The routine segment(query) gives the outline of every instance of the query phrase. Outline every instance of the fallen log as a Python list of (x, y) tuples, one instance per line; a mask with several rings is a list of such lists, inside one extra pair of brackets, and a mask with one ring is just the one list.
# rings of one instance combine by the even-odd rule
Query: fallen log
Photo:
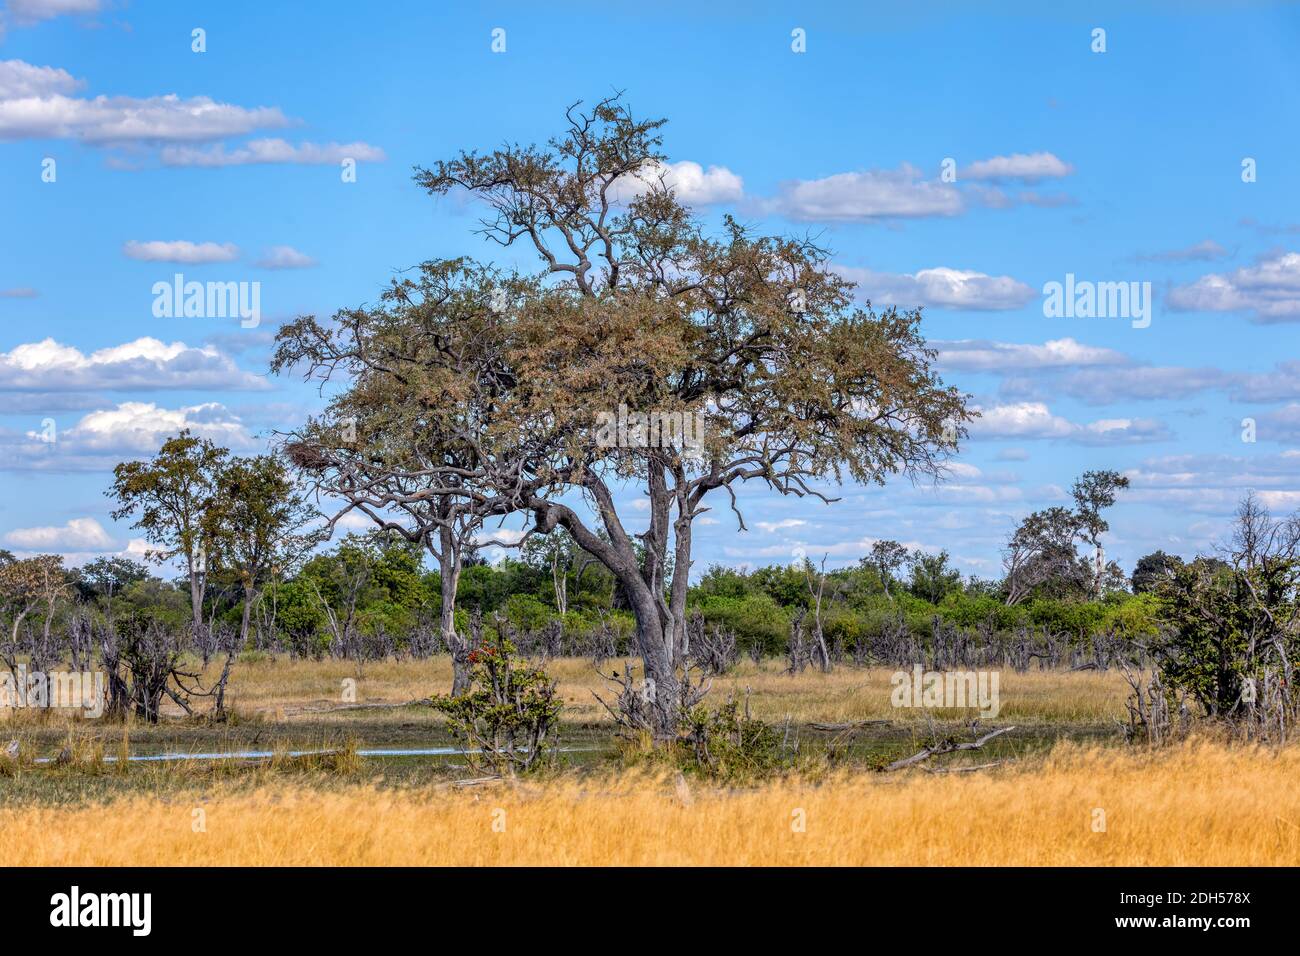
[(931, 746), (926, 747), (909, 757), (898, 760), (882, 768), (882, 772), (893, 772), (922, 762), (936, 756), (954, 752), (974, 750), (979, 749), (990, 740), (1016, 728), (1012, 726), (995, 730), (972, 742), (957, 742), (950, 739)]
[(856, 729), (869, 726), (892, 726), (892, 721), (884, 719), (872, 719), (839, 723), (813, 723), (809, 725), (812, 729), (830, 732), (838, 732)]

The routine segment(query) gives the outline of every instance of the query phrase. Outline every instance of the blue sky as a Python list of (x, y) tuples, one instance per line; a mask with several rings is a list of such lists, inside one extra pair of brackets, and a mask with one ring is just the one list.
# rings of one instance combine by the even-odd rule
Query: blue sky
[[(882, 4), (660, 4), (613, 11), (596, 4), (310, 3), (0, 0), (0, 548), (67, 554), (71, 562), (140, 548), (103, 496), (113, 462), (145, 454), (183, 424), (242, 451), (264, 448), (267, 433), (296, 426), (318, 403), (312, 389), (266, 375), (267, 346), (279, 321), (371, 302), (394, 272), (433, 257), (495, 253), (473, 234), (474, 206), (452, 198), (433, 201), (411, 183), (411, 169), (466, 148), (545, 140), (569, 103), (621, 89), (637, 114), (669, 118), (664, 144), (680, 194), (710, 220), (729, 212), (770, 232), (817, 235), (875, 305), (925, 306), (924, 333), (939, 350), (944, 378), (970, 392), (984, 415), (942, 486), (845, 487), (833, 506), (743, 491), (749, 533), (738, 534), (723, 502), (697, 534), (697, 565), (782, 563), (799, 554), (849, 563), (884, 536), (952, 555), (963, 572), (995, 576), (1000, 543), (1024, 513), (1063, 501), (1070, 482), (1086, 468), (1118, 468), (1133, 484), (1113, 513), (1108, 550), (1125, 568), (1154, 548), (1190, 555), (1212, 546), (1243, 490), (1254, 487), (1279, 514), (1300, 507), (1300, 207), (1294, 186), (1300, 166), (1300, 9), (1257, 3), (931, 4), (900, 11)], [(152, 287), (179, 272), (188, 280), (260, 282), (261, 322), (154, 316)], [(1070, 274), (1080, 281), (1151, 283), (1150, 326), (1122, 317), (1046, 317), (1043, 287)], [(356, 182), (341, 181), (343, 157), (358, 159)], [(205, 30), (206, 52), (192, 51), (193, 29)], [(495, 28), (505, 30), (505, 52), (491, 50)]]

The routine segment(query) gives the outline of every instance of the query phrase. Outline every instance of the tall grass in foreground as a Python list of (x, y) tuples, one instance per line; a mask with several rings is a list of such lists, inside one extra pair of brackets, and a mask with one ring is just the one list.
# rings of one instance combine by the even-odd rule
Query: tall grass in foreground
[[(251, 793), (132, 800), (74, 809), (26, 808), (0, 810), (3, 865), (232, 865), (611, 864), (1048, 865), (1300, 865), (1300, 748), (1269, 752), (1201, 742), (1158, 753), (1060, 748), (1048, 759), (1023, 767), (963, 774), (849, 775), (811, 784), (783, 781), (748, 790), (721, 790), (659, 776), (571, 777), (522, 784), (392, 791), (363, 788), (321, 793), (298, 787), (272, 785)], [(206, 833), (192, 830), (195, 807), (206, 810)]]

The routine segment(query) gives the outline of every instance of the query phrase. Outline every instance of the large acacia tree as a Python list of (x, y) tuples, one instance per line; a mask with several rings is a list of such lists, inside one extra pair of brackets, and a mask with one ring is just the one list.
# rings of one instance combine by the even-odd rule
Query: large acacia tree
[[(639, 121), (616, 96), (585, 111), (570, 107), (564, 131), (546, 146), (506, 146), (486, 154), (466, 152), (416, 173), (416, 182), (433, 195), (464, 192), (486, 204), (481, 233), (502, 246), (522, 245), (538, 256), (539, 270), (488, 293), (480, 268), (430, 264), (424, 272), (456, 274), (456, 293), (433, 307), (343, 311), (328, 325), (307, 317), (281, 330), (277, 369), (304, 361), (325, 380), (344, 369), (351, 375), (327, 415), (298, 435), (299, 463), (329, 477), (327, 484), (382, 524), (393, 513), (450, 501), (491, 514), (526, 512), (533, 534), (563, 528), (616, 577), (636, 617), (638, 649), (654, 691), (652, 721), (658, 734), (673, 734), (679, 714), (693, 526), (719, 493), (745, 529), (735, 488), (754, 480), (779, 493), (830, 500), (826, 488), (844, 478), (881, 483), (889, 474), (938, 475), (969, 421), (964, 395), (940, 382), (919, 329), (920, 313), (855, 307), (852, 285), (830, 270), (827, 253), (808, 240), (757, 235), (729, 218), (714, 232), (682, 205), (662, 176), (661, 120)], [(608, 416), (686, 416), (703, 423), (701, 443), (670, 427), (654, 436), (633, 426), (608, 442)], [(337, 439), (341, 418), (368, 414), (400, 430), (369, 433), (352, 448)], [(630, 528), (619, 495), (633, 488), (646, 500), (644, 530)], [(404, 457), (416, 444), (423, 448), (419, 464)], [(455, 320), (444, 302), (465, 306)]]

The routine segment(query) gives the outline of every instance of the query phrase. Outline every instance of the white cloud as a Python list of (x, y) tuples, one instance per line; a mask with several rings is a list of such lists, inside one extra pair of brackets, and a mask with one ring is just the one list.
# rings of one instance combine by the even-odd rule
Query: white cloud
[(1163, 440), (1171, 437), (1166, 426), (1157, 420), (1121, 418), (1106, 419), (1080, 424), (1052, 413), (1046, 404), (1039, 402), (1019, 402), (978, 409), (982, 415), (968, 426), (972, 438), (1060, 439), (1082, 444), (1116, 444)]
[(783, 519), (778, 521), (759, 521), (755, 523), (756, 527), (769, 534), (781, 530), (804, 526), (808, 523), (801, 519)]
[(0, 432), (0, 448), (4, 453), (0, 466), (8, 470), (31, 471), (103, 471), (124, 460), (153, 456), (164, 440), (186, 429), (221, 446), (245, 453), (262, 447), (237, 416), (216, 402), (170, 409), (152, 403), (133, 401), (121, 403), (111, 408), (92, 411), (67, 428), (56, 428), (49, 437), (42, 431), (30, 430), (22, 434)]
[(229, 262), (238, 258), (239, 252), (238, 247), (229, 243), (220, 244), (212, 242), (196, 243), (184, 240), (164, 241), (159, 240), (149, 241), (130, 240), (123, 244), (123, 252), (127, 257), (142, 261), (194, 264)]
[(931, 344), (938, 350), (938, 364), (951, 369), (981, 371), (1033, 370), (1093, 366), (1126, 365), (1130, 360), (1124, 354), (1111, 349), (1085, 345), (1070, 337), (1048, 341), (1042, 345), (1012, 343), (984, 340), (962, 340), (936, 341)]
[(1007, 156), (998, 156), (972, 163), (959, 171), (959, 178), (968, 180), (1011, 181), (1023, 183), (1035, 183), (1045, 179), (1063, 178), (1074, 172), (1073, 167), (1049, 152), (1038, 152), (1030, 154), (1017, 153)]
[(780, 197), (766, 204), (772, 211), (803, 221), (858, 221), (878, 219), (957, 215), (963, 208), (961, 194), (951, 185), (922, 179), (920, 170), (904, 162), (895, 170), (874, 170), (838, 174), (815, 180), (797, 181), (783, 185)]
[(101, 0), (8, 0), (6, 9), (19, 25), (26, 25), (68, 14), (87, 14), (97, 12), (101, 7)]
[(983, 473), (979, 467), (969, 463), (956, 461), (945, 462), (943, 468), (948, 475), (958, 478), (965, 479), (973, 479), (981, 477)]
[(137, 560), (143, 560), (149, 552), (156, 548), (144, 539), (138, 538), (133, 538), (129, 540), (126, 549), (121, 552), (122, 556)]
[(81, 85), (64, 70), (46, 67), (36, 67), (19, 60), (0, 61), (0, 140), (35, 139), (69, 139), (96, 145), (147, 143), (201, 142), (249, 133), (253, 130), (287, 126), (289, 121), (278, 108), (260, 107), (250, 109), (218, 102), (203, 96), (184, 98), (172, 94), (142, 98), (123, 96), (78, 97), (70, 95)]
[(180, 167), (219, 167), (261, 164), (337, 165), (345, 159), (352, 159), (358, 162), (383, 162), (387, 157), (382, 149), (362, 142), (317, 144), (304, 142), (294, 145), (281, 138), (264, 138), (250, 141), (232, 150), (220, 144), (205, 148), (181, 146), (168, 146), (161, 151), (161, 159), (164, 165)]
[(1292, 402), (1275, 411), (1260, 416), (1257, 431), (1258, 437), (1269, 440), (1296, 444), (1300, 444), (1300, 403)]
[(1248, 267), (1239, 268), (1227, 274), (1211, 273), (1188, 285), (1175, 287), (1167, 294), (1167, 304), (1173, 309), (1182, 311), (1233, 312), (1248, 313), (1257, 324), (1300, 321), (1300, 252), (1277, 252)]
[(9, 352), (0, 352), (0, 390), (64, 392), (77, 390), (203, 388), (256, 389), (266, 388), (266, 380), (238, 368), (233, 361), (213, 346), (193, 347), (179, 341), (168, 344), (151, 337), (143, 338), (86, 354), (71, 346), (61, 344), (52, 338), (17, 346)]
[(290, 246), (281, 245), (272, 247), (254, 264), (261, 268), (272, 269), (289, 269), (308, 268), (317, 265), (316, 260)]
[(744, 195), (742, 178), (724, 166), (711, 165), (706, 169), (696, 162), (685, 160), (674, 163), (651, 163), (634, 175), (623, 176), (614, 186), (613, 195), (616, 200), (625, 202), (660, 182), (674, 193), (678, 200), (688, 207), (739, 201)]
[(0, 290), (0, 298), (10, 298), (14, 299), (21, 298), (35, 298), (39, 295), (36, 290), (30, 287), (16, 287)]
[(71, 74), (59, 68), (35, 66), (20, 60), (0, 61), (0, 101), (46, 96), (52, 94), (73, 92), (81, 85)]
[(1182, 398), (1213, 388), (1225, 386), (1232, 378), (1218, 369), (1140, 366), (1136, 367), (1082, 370), (1064, 377), (1053, 384), (1052, 390), (1098, 405), (1135, 400), (1152, 400)]
[(473, 542), (476, 546), (483, 547), (497, 546), (502, 547), (516, 546), (523, 538), (526, 532), (519, 529), (497, 528), (489, 530), (484, 530), (475, 534)]
[(1277, 363), (1272, 371), (1259, 373), (1244, 373), (1234, 377), (1233, 399), (1239, 401), (1281, 401), (1300, 398), (1300, 361), (1291, 360)]
[(1038, 295), (1031, 287), (1009, 276), (990, 276), (984, 273), (940, 267), (920, 270), (914, 274), (894, 274), (859, 268), (836, 266), (836, 272), (857, 284), (859, 296), (877, 305), (896, 305), (903, 309), (920, 306), (987, 311), (1016, 309), (1033, 300)]
[[(135, 452), (152, 454), (166, 438), (186, 429), (226, 447), (246, 449), (256, 444), (240, 420), (219, 403), (213, 402), (173, 409), (163, 408), (151, 402), (123, 402), (111, 409), (97, 410), (86, 415), (72, 427), (59, 434), (57, 445), (66, 445), (77, 451)], [(29, 433), (29, 437), (37, 439), (36, 433)]]
[(981, 340), (931, 340), (938, 353), (937, 362), (944, 369), (1005, 374), (1000, 393), (1005, 398), (1037, 398), (1061, 393), (1097, 406), (1129, 401), (1183, 398), (1211, 390), (1226, 391), (1235, 402), (1279, 402), (1300, 398), (1300, 361), (1283, 361), (1267, 372), (1229, 372), (1213, 367), (1154, 366), (1137, 364), (1131, 357), (1112, 349), (1086, 345), (1067, 337), (1038, 345)]
[(95, 518), (73, 518), (61, 526), (43, 526), (15, 529), (7, 533), (4, 539), (6, 543), (22, 550), (41, 552), (80, 551), (106, 552), (116, 550), (117, 546)]

